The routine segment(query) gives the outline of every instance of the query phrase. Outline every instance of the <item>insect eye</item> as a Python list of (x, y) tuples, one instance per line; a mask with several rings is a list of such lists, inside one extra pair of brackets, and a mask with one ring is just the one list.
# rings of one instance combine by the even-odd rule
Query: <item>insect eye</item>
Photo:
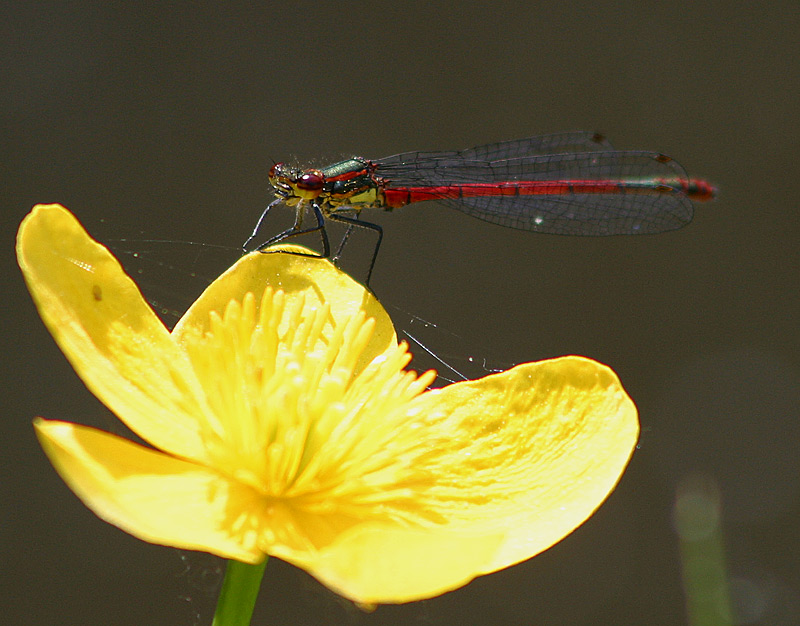
[(270, 169), (268, 173), (268, 178), (271, 183), (274, 184), (277, 182), (280, 177), (285, 177), (285, 164), (281, 162), (279, 163), (275, 163)]
[(298, 189), (306, 191), (316, 191), (322, 189), (324, 182), (324, 177), (319, 170), (306, 170), (296, 181), (296, 185)]

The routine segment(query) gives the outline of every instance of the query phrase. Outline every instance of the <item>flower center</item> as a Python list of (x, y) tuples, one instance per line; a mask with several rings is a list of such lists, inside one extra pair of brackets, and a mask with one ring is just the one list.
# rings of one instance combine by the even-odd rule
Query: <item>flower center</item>
[(361, 372), (357, 368), (376, 324), (359, 309), (346, 319), (334, 319), (328, 305), (308, 304), (304, 298), (287, 299), (283, 292), (266, 289), (259, 303), (249, 292), (241, 303), (231, 300), (222, 316), (212, 313), (208, 332), (187, 333), (184, 344), (210, 409), (203, 419), (203, 436), (214, 468), (257, 489), (270, 500), (290, 500), (309, 510), (329, 506), (333, 492), (361, 490), (392, 464), (385, 451), (391, 444), (392, 429), (408, 418), (402, 408), (432, 382), (433, 372), (419, 378), (412, 372), (402, 371), (411, 359), (405, 344), (393, 345), (373, 358)]

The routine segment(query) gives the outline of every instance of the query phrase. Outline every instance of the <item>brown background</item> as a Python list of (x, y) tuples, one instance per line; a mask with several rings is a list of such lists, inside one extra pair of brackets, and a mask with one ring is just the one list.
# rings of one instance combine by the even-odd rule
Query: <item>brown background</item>
[[(134, 268), (137, 261), (128, 252), (142, 249), (153, 263), (138, 268), (146, 294), (164, 306), (178, 308), (216, 268), (213, 250), (179, 240), (234, 247), (245, 239), (270, 195), (266, 172), (273, 158), (323, 164), (354, 153), (375, 158), (406, 150), (452, 149), (540, 133), (580, 129), (603, 131), (617, 147), (661, 150), (721, 187), (719, 201), (698, 208), (694, 223), (681, 231), (653, 237), (597, 239), (551, 237), (502, 229), (429, 204), (371, 216), (387, 233), (372, 285), (407, 330), (420, 327), (406, 313), (435, 321), (439, 329), (420, 328), (426, 345), (460, 368), (471, 355), (500, 365), (576, 352), (613, 365), (640, 409), (643, 432), (639, 449), (615, 494), (585, 526), (541, 556), (434, 600), (363, 614), (290, 566), (270, 561), (254, 624), (404, 624), (671, 625), (687, 623), (677, 540), (671, 520), (677, 487), (696, 471), (718, 484), (733, 595), (743, 623), (775, 626), (800, 623), (800, 366), (798, 322), (798, 9), (795, 0), (742, 6), (733, 3), (387, 2), (271, 4), (255, 9), (231, 2), (212, 8), (190, 4), (16, 3), (1, 19), (2, 140), (4, 345), (3, 502), (0, 512), (2, 622), (12, 624), (208, 624), (218, 578), (216, 560), (141, 543), (92, 516), (58, 479), (35, 442), (30, 422), (35, 414), (118, 428), (70, 369), (37, 317), (13, 260), (13, 233), (35, 202), (62, 202), (100, 237), (136, 239), (115, 247)], [(364, 239), (356, 237), (348, 263), (363, 268)], [(146, 243), (145, 239), (173, 239), (174, 245)]]

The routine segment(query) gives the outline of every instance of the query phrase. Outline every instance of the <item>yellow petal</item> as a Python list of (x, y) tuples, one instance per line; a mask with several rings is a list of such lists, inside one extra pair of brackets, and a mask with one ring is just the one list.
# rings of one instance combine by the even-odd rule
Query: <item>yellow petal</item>
[(167, 330), (144, 300), (137, 287), (106, 248), (91, 239), (72, 214), (59, 205), (39, 205), (22, 221), (17, 238), (17, 257), (28, 287), (45, 323), (63, 352), (89, 389), (134, 431), (157, 447), (190, 458), (203, 457), (203, 447), (196, 428), (195, 416), (200, 410), (191, 399), (202, 397), (187, 362), (170, 337)]
[[(463, 533), (376, 526), (357, 527), (342, 535), (331, 549), (323, 551), (311, 566), (300, 562), (295, 564), (306, 569), (327, 586), (341, 595), (361, 604), (402, 603), (433, 597), (462, 586), (470, 581), (499, 548), (503, 540), (502, 531), (491, 535), (472, 536)], [(417, 564), (412, 573), (409, 566), (412, 562)]]
[[(396, 429), (392, 452), (410, 472), (397, 486), (397, 519), (431, 520), (413, 532), (398, 526), (387, 527), (387, 520), (366, 520), (321, 549), (317, 559), (297, 553), (281, 556), (297, 563), (347, 597), (366, 603), (391, 603), (432, 596), (457, 587), (479, 575), (495, 571), (531, 557), (552, 546), (586, 520), (615, 487), (639, 437), (636, 409), (610, 368), (582, 357), (566, 357), (522, 365), (503, 373), (425, 393), (411, 402), (406, 427)], [(402, 486), (417, 490), (413, 498), (402, 500)], [(391, 572), (383, 568), (384, 555), (391, 557)], [(384, 513), (394, 505), (388, 500), (384, 505)]]
[(638, 438), (637, 410), (612, 369), (589, 359), (573, 356), (520, 365), (506, 372), (450, 386), (417, 399), (417, 409), (424, 412), (425, 420), (436, 422), (443, 433), (429, 444), (431, 449), (419, 459), (437, 479), (436, 486), (421, 500), (419, 505), (438, 512), (454, 526), (487, 532), (505, 530), (506, 541), (481, 572), (486, 573), (526, 560), (555, 544), (587, 519), (613, 490), (630, 458)]
[(261, 497), (253, 490), (201, 466), (166, 455), (110, 434), (87, 427), (65, 422), (40, 419), (34, 421), (39, 442), (63, 479), (88, 507), (100, 517), (144, 541), (186, 549), (203, 550), (224, 557), (254, 563), (263, 560), (264, 555), (257, 546), (259, 520), (256, 516), (263, 506)]
[(285, 294), (287, 310), (291, 310), (303, 301), (308, 312), (326, 305), (330, 305), (330, 318), (343, 324), (360, 309), (376, 322), (375, 330), (354, 371), (359, 372), (374, 358), (396, 344), (396, 337), (392, 323), (387, 313), (372, 294), (348, 275), (336, 268), (329, 260), (314, 256), (286, 253), (278, 250), (306, 250), (298, 246), (274, 246), (269, 253), (254, 252), (244, 256), (212, 283), (192, 305), (173, 330), (173, 335), (179, 343), (190, 330), (208, 331), (210, 311), (222, 314), (231, 299), (242, 300), (244, 293), (254, 293), (256, 303), (260, 303), (265, 289), (282, 290)]

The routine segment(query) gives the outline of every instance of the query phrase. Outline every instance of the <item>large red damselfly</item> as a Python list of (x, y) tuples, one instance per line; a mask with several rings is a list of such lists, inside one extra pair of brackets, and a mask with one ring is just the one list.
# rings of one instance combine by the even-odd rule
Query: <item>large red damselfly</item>
[[(690, 178), (675, 160), (654, 151), (615, 151), (603, 136), (592, 132), (568, 132), (497, 143), (459, 151), (437, 152), (410, 152), (375, 160), (354, 157), (320, 169), (302, 169), (277, 162), (268, 175), (277, 197), (263, 212), (250, 238), (244, 244), (245, 250), (256, 237), (265, 217), (275, 205), (285, 204), (296, 209), (295, 225), (257, 246), (260, 251), (277, 242), (306, 232), (321, 232), (324, 256), (331, 256), (324, 220), (328, 219), (373, 230), (378, 236), (367, 278), (368, 283), (382, 239), (382, 227), (357, 219), (363, 208), (392, 210), (415, 202), (434, 201), (486, 221), (512, 228), (559, 235), (603, 236), (657, 233), (677, 229), (692, 221), (694, 201), (711, 200), (717, 190), (706, 181)], [(303, 219), (308, 208), (314, 214), (314, 225), (304, 227)], [(340, 253), (350, 229), (334, 257)]]

